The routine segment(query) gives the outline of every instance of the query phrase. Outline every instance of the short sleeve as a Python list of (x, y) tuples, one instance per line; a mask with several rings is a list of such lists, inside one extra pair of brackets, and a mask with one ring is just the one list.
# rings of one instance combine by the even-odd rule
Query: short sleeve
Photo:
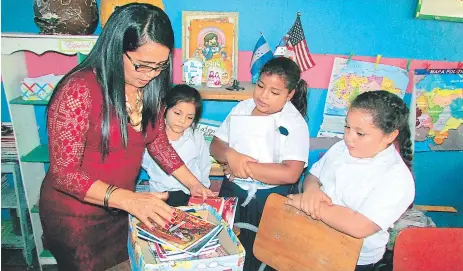
[(386, 230), (394, 224), (407, 209), (414, 200), (415, 192), (414, 180), (409, 170), (403, 165), (395, 165), (389, 172), (383, 176), (379, 182), (379, 186), (374, 189), (368, 196), (357, 211), (378, 225), (382, 230)]
[(308, 163), (309, 152), (310, 142), (310, 136), (307, 124), (304, 121), (303, 123), (294, 125), (288, 132), (287, 138), (281, 151), (280, 157), (282, 161), (289, 161), (291, 160), (304, 162), (306, 167)]
[(195, 131), (194, 134), (195, 142), (197, 142), (198, 148), (199, 167), (201, 172), (201, 175), (199, 179), (201, 183), (205, 186), (209, 188), (211, 184), (209, 177), (211, 168), (211, 161), (210, 152), (207, 144), (203, 136), (200, 132)]
[(330, 158), (330, 157), (342, 155), (345, 145), (343, 140), (341, 140), (333, 145), (328, 150), (318, 161), (313, 164), (309, 171), (310, 173), (311, 174), (318, 178), (322, 183), (323, 184), (322, 180), (320, 178), (321, 173), (324, 166)]

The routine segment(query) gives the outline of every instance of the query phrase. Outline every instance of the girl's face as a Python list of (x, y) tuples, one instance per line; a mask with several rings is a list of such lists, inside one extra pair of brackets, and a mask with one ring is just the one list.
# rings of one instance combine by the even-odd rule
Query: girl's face
[[(155, 42), (150, 41), (140, 46), (134, 51), (126, 52), (123, 57), (125, 79), (126, 85), (137, 88), (142, 88), (147, 85), (150, 81), (156, 77), (164, 70), (168, 67), (169, 55), (170, 51), (168, 47)], [(147, 72), (142, 70), (149, 70), (151, 67), (156, 69)], [(138, 71), (136, 70), (135, 66), (138, 66)]]
[(352, 157), (359, 158), (371, 158), (389, 146), (395, 139), (398, 134), (398, 129), (389, 134), (384, 134), (382, 130), (376, 127), (373, 123), (373, 118), (370, 113), (360, 109), (350, 109), (347, 116), (344, 131), (344, 140)]
[(254, 91), (253, 96), (254, 101), (256, 105), (255, 112), (258, 115), (268, 115), (276, 113), (281, 111), (286, 103), (286, 102), (290, 101), (294, 94), (295, 90), (288, 90), (286, 85), (286, 81), (278, 75), (261, 74)]
[(172, 134), (180, 136), (183, 135), (184, 131), (188, 129), (192, 124), (195, 117), (196, 109), (194, 103), (190, 102), (179, 102), (167, 111), (166, 118), (166, 127), (168, 131), (168, 134)]

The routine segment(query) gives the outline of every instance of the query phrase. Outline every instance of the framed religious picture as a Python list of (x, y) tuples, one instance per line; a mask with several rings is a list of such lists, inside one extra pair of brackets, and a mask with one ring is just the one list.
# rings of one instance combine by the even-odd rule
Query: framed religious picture
[[(230, 85), (238, 76), (238, 12), (213, 12), (183, 11), (182, 16), (182, 38), (183, 60), (194, 58), (199, 59), (203, 64), (203, 71), (202, 82), (205, 84), (212, 81), (218, 82), (222, 85)], [(210, 78), (212, 73), (215, 78)], [(220, 78), (216, 78), (218, 73)]]

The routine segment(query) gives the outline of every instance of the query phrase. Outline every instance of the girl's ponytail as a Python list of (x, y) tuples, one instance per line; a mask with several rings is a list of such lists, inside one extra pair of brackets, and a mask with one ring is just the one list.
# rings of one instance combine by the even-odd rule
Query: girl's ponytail
[(403, 160), (407, 166), (411, 169), (411, 163), (413, 158), (413, 154), (410, 129), (408, 123), (404, 124), (399, 130), (399, 133), (396, 139), (399, 145), (400, 153)]
[(308, 103), (307, 98), (308, 90), (308, 86), (305, 80), (301, 79), (297, 82), (297, 83), (294, 89), (296, 91), (295, 92), (291, 100), (291, 102), (301, 114), (304, 118), (308, 118), (307, 113)]

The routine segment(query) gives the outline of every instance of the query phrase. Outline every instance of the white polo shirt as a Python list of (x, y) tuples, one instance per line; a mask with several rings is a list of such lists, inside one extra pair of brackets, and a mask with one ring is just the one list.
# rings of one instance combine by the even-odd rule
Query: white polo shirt
[(362, 214), (379, 226), (381, 230), (365, 238), (363, 244), (358, 262), (359, 266), (378, 262), (383, 256), (389, 237), (388, 229), (397, 221), (410, 205), (414, 199), (415, 191), (414, 179), (410, 171), (393, 145), (379, 153), (373, 158), (362, 159), (352, 157), (349, 153), (344, 141), (342, 140), (331, 147), (325, 155), (310, 168), (310, 173), (319, 178), (322, 185), (321, 189), (332, 199), (333, 204), (344, 206)]
[[(211, 160), (208, 146), (202, 134), (198, 131), (194, 131), (189, 127), (177, 141), (170, 141), (171, 144), (192, 174), (206, 187), (210, 187), (210, 181), (209, 177), (211, 166)], [(187, 187), (186, 187), (174, 177), (165, 173), (152, 158), (149, 153), (145, 150), (142, 162), (142, 166), (147, 172), (150, 178), (149, 184), (151, 192), (179, 191), (180, 190), (189, 195), (190, 193)]]
[[(307, 166), (309, 153), (309, 144), (310, 138), (308, 126), (304, 118), (294, 106), (291, 102), (287, 102), (281, 111), (269, 116), (275, 120), (277, 127), (283, 127), (288, 131), (287, 135), (282, 135), (280, 140), (279, 163), (286, 160), (303, 161), (305, 164), (304, 168)], [(215, 131), (215, 136), (225, 142), (229, 143), (229, 129), (231, 116), (251, 116), (252, 112), (256, 106), (253, 99), (251, 98), (239, 103), (234, 107), (219, 128)], [(249, 190), (251, 180), (235, 179), (235, 183), (245, 190)], [(253, 182), (257, 184), (257, 189), (266, 189), (274, 187), (276, 186), (264, 184), (265, 180), (258, 180), (262, 182)]]

